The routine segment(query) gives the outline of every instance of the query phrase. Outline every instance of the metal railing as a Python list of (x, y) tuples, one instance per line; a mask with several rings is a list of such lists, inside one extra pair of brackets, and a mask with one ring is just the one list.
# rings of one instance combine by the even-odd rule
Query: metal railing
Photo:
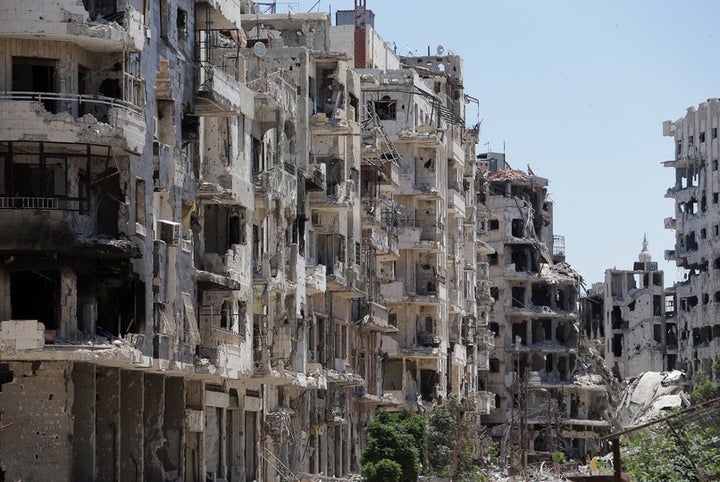
[(43, 103), (47, 106), (50, 102), (54, 102), (51, 110), (56, 113), (63, 112), (68, 112), (76, 119), (84, 114), (82, 107), (99, 106), (104, 106), (126, 110), (142, 115), (142, 110), (140, 106), (125, 100), (98, 95), (77, 94), (44, 92), (8, 91), (2, 91), (0, 94), (0, 101), (4, 100), (25, 101), (34, 101)]

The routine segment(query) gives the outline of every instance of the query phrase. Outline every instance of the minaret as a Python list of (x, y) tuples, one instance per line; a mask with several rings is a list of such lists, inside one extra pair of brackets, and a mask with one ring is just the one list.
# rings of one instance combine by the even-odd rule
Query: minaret
[(652, 258), (651, 254), (648, 249), (648, 243), (646, 233), (644, 234), (642, 251), (639, 254), (638, 258), (640, 262), (644, 263), (651, 262)]

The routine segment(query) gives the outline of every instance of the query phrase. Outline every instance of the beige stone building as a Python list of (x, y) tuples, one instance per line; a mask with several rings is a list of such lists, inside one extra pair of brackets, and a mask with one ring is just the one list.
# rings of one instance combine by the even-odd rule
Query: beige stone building
[(717, 322), (717, 308), (720, 302), (720, 290), (718, 286), (718, 270), (720, 266), (720, 249), (715, 245), (720, 233), (720, 223), (717, 217), (720, 188), (718, 170), (719, 147), (718, 142), (718, 129), (720, 121), (720, 101), (714, 97), (696, 107), (688, 108), (685, 116), (675, 121), (666, 121), (663, 125), (663, 134), (673, 138), (675, 142), (674, 159), (664, 162), (664, 166), (672, 168), (675, 173), (675, 183), (667, 190), (666, 197), (675, 200), (675, 215), (665, 219), (665, 227), (674, 230), (676, 239), (674, 248), (665, 252), (666, 259), (674, 262), (685, 271), (685, 280), (674, 284), (674, 318), (677, 328), (677, 368), (686, 372), (690, 379), (700, 370), (710, 375), (713, 362), (720, 352), (720, 326)]
[[(9, 480), (44, 480), (51, 466), (54, 480), (270, 480), (311, 475), (339, 480), (358, 473), (365, 427), (378, 406), (428, 408), (450, 394), (474, 401), (478, 422), (495, 404), (484, 377), (493, 340), (485, 331), (490, 311), (488, 245), (475, 239), (488, 188), (475, 160), (478, 126), (467, 128), (461, 58), (452, 55), (400, 58), (367, 23), (331, 27), (329, 14), (261, 14), (251, 2), (235, 0), (62, 0), (54, 2), (9, 0), (0, 9), (0, 185), (0, 446), (0, 474)], [(362, 5), (344, 19), (369, 14)]]
[(664, 278), (663, 273), (652, 260), (649, 252), (647, 239), (644, 239), (642, 249), (632, 270), (607, 269), (605, 275), (605, 282), (603, 286), (603, 308), (604, 312), (603, 347), (604, 357), (608, 366), (619, 379), (634, 377), (646, 371), (657, 371), (674, 370), (677, 359), (677, 335), (675, 325), (671, 322), (666, 323)]
[[(564, 260), (564, 239), (553, 234), (553, 203), (547, 196), (547, 179), (537, 176), (529, 168), (527, 173), (510, 168), (503, 154), (489, 153), (480, 155), (479, 160), (488, 171), (487, 217), (481, 223), (479, 234), (495, 252), (488, 257), (492, 296), (496, 301), (490, 313), (489, 324), (496, 341), (487, 378), (487, 390), (497, 394), (497, 409), (484, 418), (494, 437), (503, 442), (512, 466), (522, 465), (525, 452), (562, 450), (577, 457), (600, 448), (599, 435), (610, 432), (610, 424), (606, 416), (608, 397), (602, 374), (593, 369), (579, 339), (578, 301), (581, 278)], [(512, 446), (519, 446), (521, 451), (509, 451)]]

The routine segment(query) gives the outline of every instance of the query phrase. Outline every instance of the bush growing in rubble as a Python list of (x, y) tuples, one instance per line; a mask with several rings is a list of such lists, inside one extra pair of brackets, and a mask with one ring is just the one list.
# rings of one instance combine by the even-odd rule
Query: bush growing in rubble
[(698, 372), (694, 378), (694, 387), (691, 395), (691, 399), (693, 404), (701, 403), (716, 398), (720, 395), (720, 389), (704, 372)]
[(377, 414), (375, 419), (368, 424), (367, 431), (367, 444), (362, 456), (362, 461), (361, 473), (368, 482), (415, 482), (420, 474), (424, 463), (427, 446), (427, 429), (424, 417), (415, 414), (405, 409), (397, 413), (390, 413), (381, 409)]

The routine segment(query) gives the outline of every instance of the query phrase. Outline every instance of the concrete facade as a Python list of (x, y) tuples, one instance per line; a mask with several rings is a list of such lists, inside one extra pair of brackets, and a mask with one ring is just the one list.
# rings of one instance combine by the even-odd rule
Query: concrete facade
[(720, 291), (718, 284), (718, 271), (720, 267), (720, 251), (715, 242), (720, 234), (720, 222), (718, 216), (720, 181), (718, 170), (718, 160), (720, 153), (718, 138), (718, 129), (720, 122), (720, 100), (712, 97), (698, 106), (688, 108), (685, 116), (675, 121), (663, 122), (663, 134), (675, 140), (675, 157), (663, 164), (675, 171), (675, 184), (667, 190), (666, 197), (675, 200), (674, 216), (665, 219), (665, 227), (674, 230), (676, 239), (674, 248), (665, 252), (666, 259), (675, 262), (678, 267), (686, 270), (686, 280), (674, 284), (673, 289), (674, 321), (677, 327), (677, 368), (684, 371), (690, 380), (700, 370), (712, 376), (711, 365), (720, 352), (720, 325), (716, 322)]
[[(589, 451), (595, 453), (601, 449), (598, 436), (609, 432), (607, 373), (580, 342), (578, 304), (581, 277), (564, 261), (564, 239), (553, 234), (552, 202), (547, 198), (547, 179), (535, 175), (528, 167), (528, 173), (511, 169), (503, 154), (490, 153), (479, 156), (478, 163), (488, 171), (487, 211), (477, 233), (495, 252), (489, 256), (491, 294), (496, 301), (490, 312), (489, 325), (496, 341), (487, 378), (487, 389), (497, 394), (497, 410), (484, 418), (494, 438), (501, 441), (512, 466), (522, 465), (524, 454), (533, 451), (550, 452), (561, 450), (578, 457)], [(519, 451), (510, 449), (515, 446), (520, 447)]]
[(461, 57), (451, 56), (399, 58), (373, 30), (364, 30), (365, 64), (358, 68), (354, 31), (350, 42), (344, 25), (333, 31), (328, 13), (261, 15), (251, 2), (235, 0), (12, 1), (0, 5), (0, 228), (0, 394), (0, 475), (9, 480), (47, 480), (50, 466), (53, 480), (271, 480), (308, 475), (342, 480), (358, 473), (366, 426), (378, 406), (426, 409), (451, 394), (473, 402), (477, 422), (495, 406), (484, 377), (493, 340), (486, 330), (491, 304), (487, 258), (494, 250), (476, 237), (489, 185), (474, 159), (479, 127), (466, 127)]
[(603, 325), (602, 335), (603, 344), (602, 351), (607, 364), (619, 379), (631, 378), (647, 371), (662, 371), (675, 369), (677, 358), (677, 330), (672, 322), (666, 323), (665, 296), (663, 273), (652, 260), (649, 252), (647, 239), (643, 239), (643, 248), (632, 270), (607, 269), (605, 275), (605, 282), (603, 286)]

